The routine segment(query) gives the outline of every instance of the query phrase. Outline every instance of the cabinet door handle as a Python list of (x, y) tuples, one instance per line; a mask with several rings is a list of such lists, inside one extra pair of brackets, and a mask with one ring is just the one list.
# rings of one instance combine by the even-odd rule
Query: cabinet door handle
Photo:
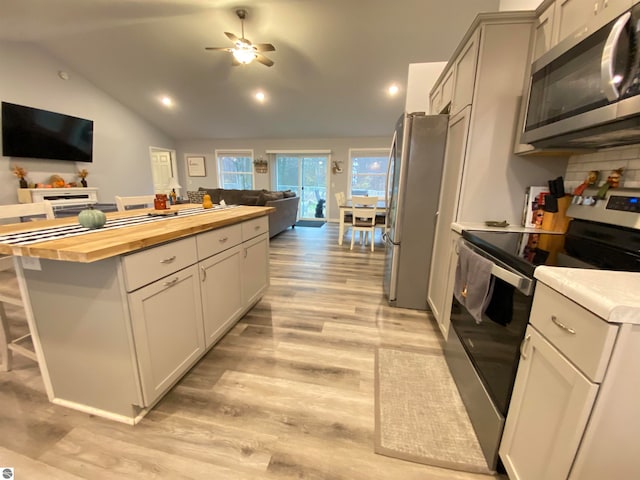
[(566, 325), (559, 321), (555, 315), (552, 315), (551, 318), (552, 322), (562, 329), (573, 335), (574, 334), (576, 333), (575, 330), (570, 327), (566, 326)]
[(175, 254), (174, 256), (169, 257), (164, 259), (160, 261), (160, 263), (165, 264), (167, 264), (173, 262), (176, 258)]
[(530, 341), (531, 337), (530, 333), (529, 335), (526, 335), (526, 336), (521, 343), (520, 348), (520, 353), (523, 360), (525, 360), (527, 359), (527, 355), (525, 353), (526, 344)]
[(254, 228), (256, 231), (261, 229), (261, 226), (260, 225), (256, 225)]
[(201, 281), (204, 282), (206, 280), (207, 274), (206, 268), (203, 266), (199, 267), (201, 268), (202, 275), (201, 276)]
[(173, 280), (166, 282), (162, 285), (165, 287), (169, 287), (173, 286), (178, 283), (179, 279), (179, 277), (175, 277)]
[(228, 241), (228, 237), (223, 237), (219, 239), (219, 243), (224, 243)]
[(242, 249), (244, 250), (244, 255), (243, 253), (244, 258), (247, 258), (248, 251), (247, 248)]

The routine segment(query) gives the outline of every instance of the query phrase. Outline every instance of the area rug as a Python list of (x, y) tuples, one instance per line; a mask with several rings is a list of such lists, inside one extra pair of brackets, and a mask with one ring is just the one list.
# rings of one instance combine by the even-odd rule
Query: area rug
[(490, 474), (495, 473), (488, 467), (465, 408), (443, 356), (416, 351), (379, 347), (376, 352), (375, 365), (375, 452), (383, 455), (430, 465), (469, 472)]
[(326, 222), (324, 221), (301, 220), (295, 223), (296, 228), (297, 227), (320, 227), (324, 226)]

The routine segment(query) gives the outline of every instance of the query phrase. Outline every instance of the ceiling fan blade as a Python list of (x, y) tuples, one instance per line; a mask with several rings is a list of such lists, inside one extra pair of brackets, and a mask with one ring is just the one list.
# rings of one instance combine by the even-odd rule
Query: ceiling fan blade
[(274, 62), (270, 59), (261, 54), (257, 54), (255, 60), (264, 65), (270, 67), (274, 65)]
[(233, 42), (235, 43), (239, 41), (240, 40), (235, 34), (228, 32), (224, 32), (227, 37)]
[(253, 44), (253, 45), (259, 53), (260, 52), (275, 51), (275, 47), (272, 44), (268, 43), (261, 43), (259, 44)]
[(233, 48), (223, 47), (205, 47), (205, 50), (224, 51), (231, 52), (233, 51)]

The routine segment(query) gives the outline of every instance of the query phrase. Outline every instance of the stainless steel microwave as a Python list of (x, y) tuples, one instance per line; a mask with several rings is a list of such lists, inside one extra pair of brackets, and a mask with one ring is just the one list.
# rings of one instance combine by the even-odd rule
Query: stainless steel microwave
[(578, 42), (570, 38), (554, 47), (533, 64), (522, 142), (541, 148), (601, 148), (640, 143), (640, 2), (611, 22)]

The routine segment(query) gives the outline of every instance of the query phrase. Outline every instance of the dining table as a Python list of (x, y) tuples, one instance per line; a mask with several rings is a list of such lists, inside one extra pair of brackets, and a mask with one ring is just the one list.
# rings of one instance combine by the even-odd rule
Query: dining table
[[(339, 217), (339, 230), (338, 245), (343, 245), (343, 238), (345, 230), (345, 215), (351, 212), (353, 208), (353, 202), (351, 198), (347, 198), (344, 203), (339, 205), (340, 214)], [(376, 208), (379, 210), (376, 213), (376, 224), (382, 227), (386, 226), (387, 207), (385, 199), (382, 199), (377, 202)]]

